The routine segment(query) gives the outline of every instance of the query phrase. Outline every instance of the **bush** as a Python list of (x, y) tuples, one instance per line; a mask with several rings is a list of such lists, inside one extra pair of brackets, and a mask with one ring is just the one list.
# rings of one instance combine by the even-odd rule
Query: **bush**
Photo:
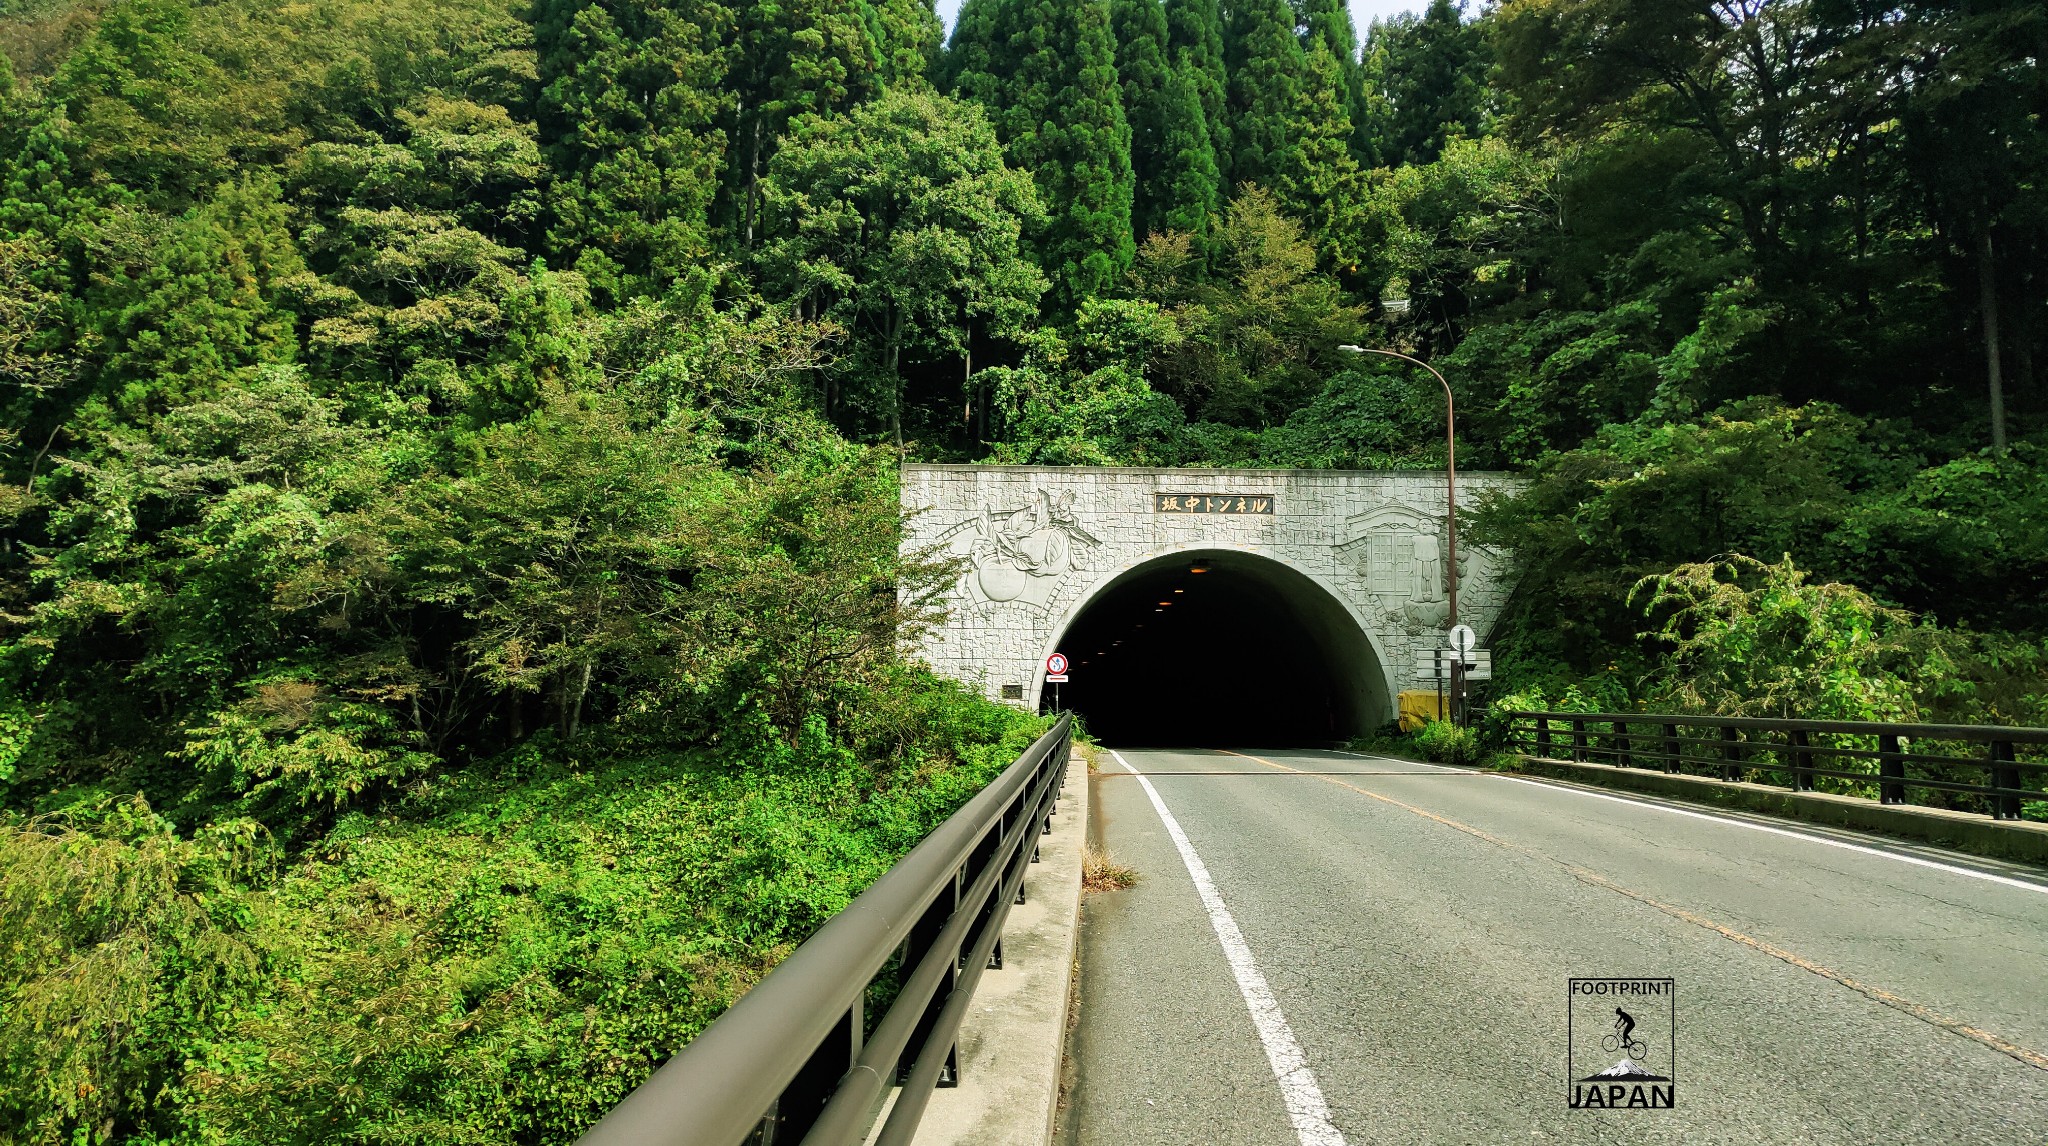
[(1749, 716), (1803, 717), (1811, 719), (1912, 721), (1921, 716), (1915, 687), (1956, 676), (1954, 638), (1882, 604), (1851, 585), (1812, 582), (1788, 557), (1773, 565), (1738, 554), (1725, 554), (1711, 561), (1681, 565), (1669, 573), (1645, 578), (1631, 595), (1660, 626), (1650, 635), (1671, 646), (1649, 698), (1665, 710)]
[(764, 727), (753, 763), (735, 767), (733, 747), (590, 764), (562, 755), (516, 786), (477, 774), (459, 775), (405, 819), (347, 815), (324, 840), (321, 855), (286, 878), (271, 896), (262, 931), (279, 972), (268, 996), (245, 1006), (204, 1051), (188, 1081), (197, 1120), (230, 1143), (570, 1141), (1006, 766), (1045, 726), (1043, 721), (925, 677), (926, 703), (938, 730), (883, 760), (864, 760), (811, 721), (793, 743)]
[(262, 960), (249, 932), (244, 881), (268, 860), (261, 830), (247, 820), (223, 824), (182, 840), (140, 797), (77, 808), (65, 815), (0, 823), (0, 1000), (0, 1142), (54, 1146), (61, 1142), (83, 1145), (136, 1136), (162, 1119), (166, 1093), (203, 1032), (259, 978)]
[(279, 876), (262, 830), (242, 820), (181, 837), (139, 798), (35, 820), (0, 821), (0, 1128), (0, 1143), (52, 1145), (168, 1140), (236, 1144), (570, 1141), (1020, 754), (1048, 722), (902, 666), (883, 678), (866, 726), (835, 736), (815, 714), (792, 740), (766, 720), (727, 728), (719, 743), (686, 751), (631, 750), (632, 737), (600, 732), (566, 743), (547, 732), (499, 758), (421, 781), (403, 800), (345, 812)]
[(1473, 729), (1456, 725), (1446, 721), (1433, 721), (1426, 724), (1415, 736), (1415, 744), (1427, 759), (1435, 762), (1458, 765), (1470, 765), (1479, 763), (1484, 755), (1478, 733)]

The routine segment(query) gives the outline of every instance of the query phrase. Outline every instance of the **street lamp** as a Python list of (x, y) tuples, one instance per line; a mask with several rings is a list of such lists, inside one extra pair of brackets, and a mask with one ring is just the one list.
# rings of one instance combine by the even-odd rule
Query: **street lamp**
[[(1382, 356), (1400, 360), (1424, 368), (1442, 384), (1446, 399), (1447, 483), (1447, 569), (1448, 627), (1454, 628), (1459, 624), (1456, 513), (1455, 425), (1453, 391), (1444, 376), (1427, 362), (1395, 351), (1344, 344), (1336, 348), (1349, 354)], [(1454, 657), (1452, 662), (1451, 705), (1454, 717), (1462, 713), (1463, 689), (1463, 657)]]

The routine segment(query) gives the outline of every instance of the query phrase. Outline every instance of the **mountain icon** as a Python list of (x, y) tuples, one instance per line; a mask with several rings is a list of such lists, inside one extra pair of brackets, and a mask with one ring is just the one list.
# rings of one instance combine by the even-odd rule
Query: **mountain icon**
[(1629, 1080), (1645, 1082), (1665, 1082), (1672, 1081), (1667, 1077), (1655, 1074), (1639, 1065), (1631, 1059), (1625, 1058), (1616, 1064), (1582, 1080), (1587, 1082), (1613, 1080)]

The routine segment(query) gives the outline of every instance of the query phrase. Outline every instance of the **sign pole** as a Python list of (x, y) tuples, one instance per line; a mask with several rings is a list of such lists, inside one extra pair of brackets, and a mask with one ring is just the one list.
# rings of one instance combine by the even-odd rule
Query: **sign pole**
[(1063, 654), (1054, 652), (1045, 659), (1045, 681), (1052, 685), (1053, 695), (1054, 713), (1060, 712), (1059, 685), (1068, 679), (1067, 675), (1070, 665), (1068, 658)]
[(1473, 657), (1477, 642), (1476, 633), (1469, 627), (1462, 624), (1454, 624), (1448, 633), (1449, 654), (1451, 658), (1451, 701), (1453, 722), (1461, 725), (1465, 722), (1464, 689), (1465, 670), (1468, 659)]

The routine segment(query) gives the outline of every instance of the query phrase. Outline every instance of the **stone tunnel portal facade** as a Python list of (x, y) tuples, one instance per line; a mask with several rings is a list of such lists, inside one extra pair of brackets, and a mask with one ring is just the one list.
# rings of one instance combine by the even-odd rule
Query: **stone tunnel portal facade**
[[(926, 638), (919, 652), (937, 670), (999, 699), (1038, 708), (1048, 695), (1044, 659), (1057, 650), (1074, 662), (1066, 695), (1100, 733), (1112, 726), (1157, 733), (1171, 726), (1132, 724), (1144, 712), (1180, 711), (1186, 725), (1249, 744), (1254, 730), (1215, 722), (1231, 710), (1288, 723), (1303, 740), (1344, 739), (1392, 720), (1396, 692), (1431, 687), (1417, 669), (1441, 642), (1448, 616), (1443, 476), (1431, 471), (1234, 470), (944, 465), (908, 465), (902, 472), (905, 552), (938, 549), (962, 561), (963, 575), (948, 594), (948, 621)], [(1504, 561), (1483, 547), (1459, 546), (1460, 619), (1486, 639), (1505, 602)], [(1459, 475), (1460, 508), (1516, 479), (1484, 472)]]

